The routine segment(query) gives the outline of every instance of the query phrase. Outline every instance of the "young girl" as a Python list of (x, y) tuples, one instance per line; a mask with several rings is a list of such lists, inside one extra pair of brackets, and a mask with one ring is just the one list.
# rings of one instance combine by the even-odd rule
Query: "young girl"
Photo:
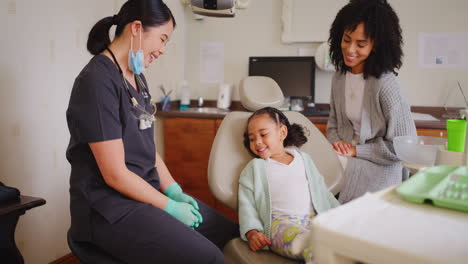
[(337, 71), (332, 80), (332, 87), (330, 103), (330, 114), (327, 126), (327, 137), (345, 165), (344, 182), (339, 198), (341, 203), (345, 203), (370, 191), (377, 191), (402, 182), (408, 175), (395, 153), (393, 145), (393, 137), (407, 135), (416, 135), (415, 125), (411, 115), (410, 107), (403, 96), (394, 71), (402, 66), (402, 36), (398, 17), (390, 5), (384, 0), (352, 0), (339, 11), (332, 25), (329, 38), (331, 59)]
[(299, 147), (307, 141), (302, 127), (296, 124), (291, 125), (285, 115), (275, 108), (268, 107), (255, 111), (248, 120), (247, 130), (244, 135), (244, 145), (256, 158), (249, 162), (242, 172), (239, 181), (239, 218), (241, 238), (249, 242), (249, 246), (254, 252), (268, 245), (271, 250), (281, 255), (296, 259), (311, 261), (312, 255), (309, 246), (310, 221), (317, 214), (340, 205), (334, 197), (328, 190), (323, 179), (308, 154), (302, 152), (294, 147)]

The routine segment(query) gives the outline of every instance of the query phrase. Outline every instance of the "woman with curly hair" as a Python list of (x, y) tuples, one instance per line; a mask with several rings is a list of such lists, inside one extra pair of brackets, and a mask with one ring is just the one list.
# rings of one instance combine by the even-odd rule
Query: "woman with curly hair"
[(394, 150), (393, 140), (396, 136), (415, 135), (416, 131), (409, 105), (403, 96), (397, 78), (396, 70), (402, 66), (402, 34), (398, 16), (386, 0), (352, 0), (339, 11), (331, 27), (329, 40), (331, 59), (337, 71), (333, 77), (330, 104), (330, 115), (327, 126), (327, 136), (345, 167), (343, 188), (340, 193), (339, 202), (345, 203), (362, 195), (367, 192), (373, 192), (400, 183), (408, 177), (408, 172), (402, 165)]
[(310, 246), (310, 237), (311, 221), (314, 216), (339, 205), (338, 201), (328, 190), (321, 175), (315, 166), (309, 155), (300, 151), (298, 148), (307, 142), (303, 127), (297, 124), (291, 124), (282, 112), (275, 108), (267, 107), (254, 112), (247, 122), (247, 128), (244, 134), (244, 145), (256, 158), (249, 162), (241, 173), (239, 181), (239, 219), (241, 238), (249, 242), (249, 247), (254, 251), (268, 248), (278, 254), (294, 259), (305, 260), (308, 264), (314, 259)]

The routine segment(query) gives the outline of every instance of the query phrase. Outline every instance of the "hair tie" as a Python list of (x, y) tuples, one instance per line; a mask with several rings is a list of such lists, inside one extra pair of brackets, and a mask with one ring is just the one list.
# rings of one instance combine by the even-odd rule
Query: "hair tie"
[(114, 25), (118, 25), (119, 19), (118, 20), (118, 15), (113, 15), (112, 20), (112, 24)]

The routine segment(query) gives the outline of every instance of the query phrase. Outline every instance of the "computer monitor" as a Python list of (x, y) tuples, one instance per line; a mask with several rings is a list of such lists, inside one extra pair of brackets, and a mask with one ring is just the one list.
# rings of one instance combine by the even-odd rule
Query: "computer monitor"
[(311, 102), (315, 102), (315, 61), (314, 57), (294, 56), (296, 57), (249, 57), (249, 76), (266, 76), (275, 80), (282, 90), (285, 97), (298, 97), (302, 98), (309, 97)]

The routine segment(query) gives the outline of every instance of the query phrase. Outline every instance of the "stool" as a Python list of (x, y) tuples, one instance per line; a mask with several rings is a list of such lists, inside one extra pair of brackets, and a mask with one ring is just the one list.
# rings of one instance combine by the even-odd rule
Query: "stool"
[(19, 264), (23, 264), (24, 260), (16, 245), (15, 238), (15, 234), (16, 226), (21, 215), (25, 214), (27, 210), (43, 205), (47, 202), (42, 198), (26, 196), (21, 195), (18, 200), (7, 201), (0, 204), (0, 263)]
[(113, 257), (102, 250), (91, 244), (87, 242), (77, 242), (72, 239), (70, 230), (68, 230), (67, 235), (67, 240), (69, 247), (74, 255), (77, 257), (82, 264), (97, 264), (95, 263), (104, 264), (123, 264), (123, 262), (118, 261)]

